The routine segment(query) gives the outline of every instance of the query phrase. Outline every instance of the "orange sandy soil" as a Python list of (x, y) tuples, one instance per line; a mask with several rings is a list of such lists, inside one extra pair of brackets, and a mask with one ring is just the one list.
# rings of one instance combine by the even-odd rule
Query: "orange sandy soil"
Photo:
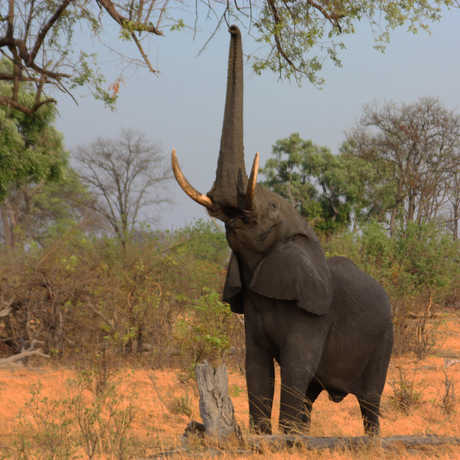
[[(460, 362), (446, 367), (446, 359), (460, 359), (460, 313), (449, 315), (440, 329), (439, 344), (432, 355), (422, 361), (417, 361), (411, 356), (392, 359), (382, 403), (383, 417), (381, 421), (382, 436), (401, 435), (425, 435), (460, 436)], [(119, 389), (124, 395), (135, 391), (135, 396), (127, 396), (136, 406), (136, 414), (133, 426), (134, 435), (148, 447), (144, 451), (146, 455), (170, 449), (180, 445), (180, 438), (186, 425), (191, 419), (200, 420), (197, 391), (192, 380), (185, 382), (180, 371), (174, 370), (155, 371), (142, 369), (120, 371), (118, 375)], [(24, 368), (11, 370), (0, 369), (0, 458), (16, 458), (8, 455), (9, 449), (5, 449), (18, 431), (18, 414), (31, 397), (31, 387), (39, 383), (43, 386), (40, 395), (52, 398), (65, 398), (69, 390), (68, 379), (75, 377), (75, 371), (68, 369), (46, 367), (37, 369)], [(339, 405), (330, 401), (324, 391), (315, 404), (312, 417), (311, 436), (361, 436), (363, 432), (361, 417), (356, 399), (349, 395)], [(417, 382), (416, 388), (421, 394), (421, 404), (410, 411), (410, 415), (405, 415), (395, 409), (390, 397), (393, 393), (392, 384), (398, 377), (398, 367), (402, 367), (410, 378)], [(371, 451), (367, 450), (359, 453), (325, 451), (307, 455), (311, 458), (334, 459), (357, 458), (433, 458), (433, 452), (420, 453)], [(237, 419), (244, 431), (248, 429), (248, 408), (244, 376), (237, 373), (229, 373), (229, 386)], [(454, 384), (457, 396), (455, 413), (446, 416), (439, 405), (444, 391), (445, 371)], [(267, 453), (263, 455), (253, 455), (249, 458), (306, 458), (305, 452), (285, 452), (279, 453)], [(436, 453), (436, 458), (448, 459), (460, 458), (460, 447), (441, 448)], [(181, 398), (186, 401), (192, 411), (191, 417), (179, 414), (173, 408)], [(243, 458), (247, 457), (225, 455), (219, 458)], [(274, 413), (279, 409), (279, 402), (277, 394)], [(75, 458), (87, 458), (83, 455)], [(176, 458), (188, 458), (182, 455)]]

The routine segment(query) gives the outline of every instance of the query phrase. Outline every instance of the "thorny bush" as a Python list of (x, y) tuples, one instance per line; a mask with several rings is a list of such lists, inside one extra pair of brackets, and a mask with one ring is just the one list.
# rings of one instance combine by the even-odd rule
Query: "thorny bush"
[[(214, 222), (197, 221), (194, 225), (172, 232), (139, 232), (131, 238), (126, 251), (121, 251), (117, 240), (103, 236), (88, 236), (75, 229), (53, 238), (43, 248), (34, 245), (0, 254), (0, 312), (7, 306), (11, 313), (0, 318), (0, 352), (13, 354), (36, 341), (45, 352), (62, 361), (81, 363), (82, 359), (94, 360), (103, 353), (104, 362), (114, 365), (120, 359), (133, 359), (140, 364), (156, 368), (177, 366), (190, 370), (201, 359), (225, 359), (228, 364), (243, 368), (244, 352), (243, 317), (231, 313), (220, 297), (224, 280), (229, 252), (224, 233)], [(454, 303), (455, 288), (459, 283), (458, 243), (434, 226), (410, 226), (391, 236), (377, 223), (370, 223), (359, 232), (334, 235), (324, 244), (328, 256), (343, 255), (350, 258), (384, 286), (391, 298), (395, 329), (395, 353), (413, 351), (420, 359), (433, 349), (436, 337), (436, 323), (432, 317), (439, 317), (443, 306)]]

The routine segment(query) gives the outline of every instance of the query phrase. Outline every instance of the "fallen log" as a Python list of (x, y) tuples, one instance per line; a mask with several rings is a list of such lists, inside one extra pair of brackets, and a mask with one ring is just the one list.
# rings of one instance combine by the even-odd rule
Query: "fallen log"
[(31, 348), (30, 348), (19, 353), (8, 357), (0, 359), (0, 368), (14, 368), (23, 366), (22, 360), (26, 359), (32, 356), (39, 356), (49, 358), (49, 355), (43, 353), (41, 349), (34, 349), (32, 344)]
[(0, 318), (6, 317), (11, 313), (12, 309), (10, 306), (9, 306), (0, 311)]
[[(408, 436), (374, 437), (361, 436), (357, 437), (315, 437), (304, 435), (287, 435), (283, 434), (271, 435), (250, 435), (243, 439), (239, 426), (236, 422), (233, 405), (228, 394), (228, 382), (226, 369), (224, 365), (215, 369), (205, 361), (197, 365), (196, 372), (197, 381), (200, 397), (199, 407), (203, 423), (195, 421), (189, 423), (184, 433), (182, 448), (159, 453), (148, 458), (158, 459), (172, 457), (179, 455), (189, 458), (209, 458), (219, 456), (223, 454), (236, 455), (250, 455), (256, 453), (294, 448), (307, 450), (342, 449), (358, 450), (362, 448), (380, 448), (386, 450), (397, 450), (403, 448), (407, 450), (421, 450), (443, 445), (448, 446), (460, 446), (460, 437), (420, 436)], [(187, 442), (194, 435), (203, 441), (197, 451), (196, 444)], [(229, 443), (221, 442), (229, 439), (237, 442)]]
[(407, 436), (375, 437), (371, 438), (366, 436), (352, 437), (315, 437), (300, 435), (263, 435), (259, 436), (250, 436), (243, 441), (245, 448), (231, 449), (219, 449), (214, 446), (203, 450), (192, 450), (184, 448), (162, 452), (146, 458), (153, 459), (171, 458), (177, 455), (188, 458), (210, 458), (222, 455), (250, 455), (258, 453), (274, 452), (290, 448), (294, 448), (312, 451), (321, 450), (341, 450), (345, 449), (356, 450), (375, 447), (388, 451), (404, 449), (412, 451), (418, 451), (441, 446), (460, 446), (460, 437), (420, 436)]
[(281, 435), (250, 436), (246, 441), (253, 449), (260, 450), (267, 447), (277, 447), (281, 448), (290, 447), (300, 447), (309, 450), (336, 449), (358, 449), (364, 447), (380, 447), (384, 449), (394, 449), (399, 447), (403, 447), (407, 449), (423, 448), (428, 446), (451, 445), (460, 445), (460, 437), (442, 437), (430, 435), (428, 436), (413, 436), (405, 435), (385, 437), (370, 437), (366, 436), (350, 437), (313, 437), (305, 435)]

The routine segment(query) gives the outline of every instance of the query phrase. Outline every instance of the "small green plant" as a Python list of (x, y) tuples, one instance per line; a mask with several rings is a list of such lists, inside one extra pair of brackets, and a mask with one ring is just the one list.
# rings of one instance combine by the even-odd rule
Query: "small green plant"
[(422, 393), (416, 389), (416, 385), (414, 375), (411, 379), (401, 367), (397, 367), (398, 371), (398, 378), (390, 383), (393, 390), (393, 395), (389, 397), (397, 409), (407, 415), (409, 414), (412, 409), (420, 404)]
[(231, 397), (238, 397), (243, 391), (243, 390), (239, 385), (235, 384), (232, 384), (229, 389), (229, 393)]
[(72, 407), (69, 401), (55, 400), (45, 397), (41, 393), (42, 389), (40, 385), (35, 385), (31, 391), (31, 398), (26, 404), (24, 410), (18, 415), (18, 430), (17, 439), (15, 443), (19, 458), (34, 458), (44, 456), (41, 458), (65, 459), (69, 459), (73, 458), (78, 444), (74, 436)]
[(227, 305), (220, 301), (220, 294), (213, 290), (203, 289), (203, 295), (189, 304), (189, 308), (183, 318), (177, 321), (176, 326), (176, 338), (180, 342), (183, 355), (195, 365), (203, 359), (210, 359), (210, 360), (222, 358), (225, 352), (230, 346), (229, 334), (231, 331), (233, 320), (231, 312)]
[(448, 373), (445, 368), (443, 371), (444, 375), (444, 391), (441, 398), (440, 405), (441, 409), (446, 415), (450, 415), (455, 413), (456, 407), (456, 403), (455, 386), (453, 380), (449, 377)]
[(16, 457), (26, 459), (31, 458), (74, 459), (78, 449), (83, 449), (88, 459), (103, 456), (120, 459), (126, 459), (133, 453), (134, 439), (131, 433), (132, 424), (135, 417), (134, 407), (130, 400), (118, 392), (116, 384), (112, 381), (105, 382), (104, 387), (97, 386), (97, 376), (91, 372), (81, 372), (78, 377), (67, 382), (65, 398), (53, 399), (42, 396), (40, 387), (34, 387), (31, 398), (18, 418), (18, 430), (15, 442)]
[(173, 414), (180, 415), (184, 415), (191, 418), (192, 412), (192, 402), (188, 394), (174, 398), (171, 403), (169, 409)]

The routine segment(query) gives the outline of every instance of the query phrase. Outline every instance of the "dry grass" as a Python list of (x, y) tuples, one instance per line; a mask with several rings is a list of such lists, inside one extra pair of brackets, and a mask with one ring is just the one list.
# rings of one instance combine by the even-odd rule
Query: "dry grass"
[[(388, 381), (395, 381), (401, 378), (399, 368), (406, 370), (406, 374), (420, 394), (419, 403), (402, 414), (392, 402), (393, 388), (387, 383), (383, 397), (382, 436), (435, 434), (445, 436), (458, 436), (460, 432), (460, 401), (449, 399), (449, 411), (443, 409), (446, 375), (456, 391), (460, 391), (460, 362), (446, 368), (444, 360), (460, 358), (460, 316), (452, 314), (440, 329), (444, 342), (428, 357), (420, 361), (411, 356), (397, 357), (391, 362)], [(129, 401), (134, 407), (135, 416), (130, 427), (129, 435), (135, 442), (129, 456), (123, 457), (114, 454), (93, 458), (140, 458), (177, 447), (185, 427), (191, 419), (199, 420), (198, 395), (193, 381), (183, 381), (178, 370), (154, 370), (137, 369), (121, 371), (118, 376), (118, 392), (123, 395), (136, 394)], [(17, 445), (20, 428), (18, 416), (31, 396), (32, 387), (40, 383), (42, 396), (53, 400), (67, 398), (71, 390), (67, 382), (75, 376), (75, 372), (68, 369), (47, 367), (39, 369), (0, 370), (0, 458), (19, 458)], [(315, 403), (312, 417), (311, 436), (362, 436), (363, 430), (359, 408), (355, 398), (349, 395), (339, 405), (330, 401), (324, 392)], [(383, 452), (378, 447), (355, 452), (345, 451), (308, 453), (308, 457), (314, 459), (433, 458), (434, 452), (407, 452), (402, 448), (395, 452)], [(229, 373), (229, 387), (237, 390), (231, 392), (237, 419), (243, 430), (247, 430), (248, 420), (248, 408), (244, 376), (238, 373)], [(305, 458), (305, 453), (294, 449), (289, 451), (255, 454), (248, 458), (290, 459)], [(436, 451), (436, 458), (445, 459), (460, 458), (460, 448), (446, 447)], [(226, 454), (219, 458), (246, 459), (247, 455), (242, 456)], [(74, 458), (87, 458), (82, 448), (77, 449)], [(276, 394), (274, 411), (275, 417), (279, 409), (279, 394)], [(24, 412), (22, 423), (32, 416)], [(189, 458), (180, 454), (177, 458)]]

